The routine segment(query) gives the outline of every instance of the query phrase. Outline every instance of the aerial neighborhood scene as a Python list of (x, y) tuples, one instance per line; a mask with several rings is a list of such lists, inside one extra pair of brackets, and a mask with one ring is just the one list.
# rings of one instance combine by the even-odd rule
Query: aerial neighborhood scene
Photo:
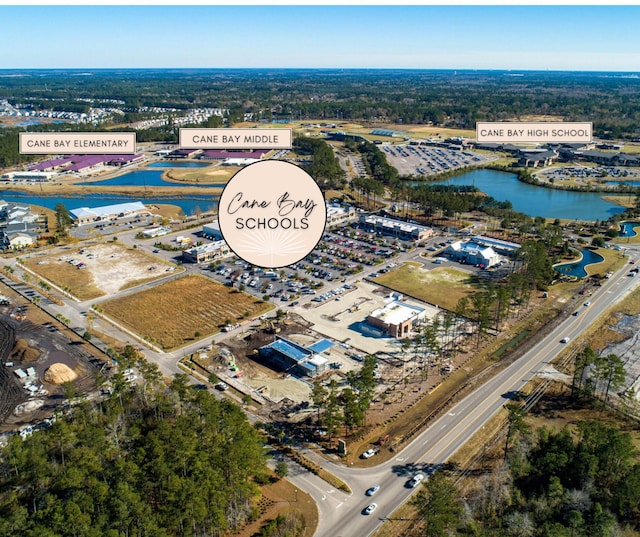
[[(640, 123), (639, 8), (635, 6), (48, 6), (0, 6), (8, 44), (30, 34), (30, 47), (4, 52), (0, 67), (0, 537), (440, 537), (639, 537), (640, 531)], [(51, 35), (50, 27), (78, 29)]]

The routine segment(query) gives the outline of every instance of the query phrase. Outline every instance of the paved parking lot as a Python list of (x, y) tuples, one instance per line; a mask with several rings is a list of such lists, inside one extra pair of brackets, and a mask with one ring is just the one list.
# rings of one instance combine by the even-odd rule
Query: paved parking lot
[[(301, 314), (305, 319), (313, 324), (313, 329), (317, 332), (369, 354), (380, 352), (395, 354), (401, 352), (399, 340), (379, 333), (375, 329), (365, 326), (367, 316), (374, 310), (383, 306), (388, 296), (387, 292), (382, 291), (380, 287), (365, 281), (360, 281), (350, 290), (318, 306), (307, 309)], [(427, 318), (434, 317), (438, 310), (431, 306), (412, 300), (407, 300), (405, 303), (427, 309)]]
[(430, 146), (412, 145), (400, 145), (394, 146), (386, 145), (381, 147), (390, 164), (396, 168), (401, 176), (428, 176), (457, 169), (462, 167), (480, 165), (496, 158), (497, 157), (476, 153), (469, 150), (455, 150)]

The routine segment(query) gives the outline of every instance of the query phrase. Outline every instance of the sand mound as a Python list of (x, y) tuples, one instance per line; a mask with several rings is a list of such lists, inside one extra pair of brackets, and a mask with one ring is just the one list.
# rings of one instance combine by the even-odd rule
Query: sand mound
[(38, 357), (40, 356), (40, 352), (36, 349), (29, 346), (27, 340), (21, 338), (16, 340), (12, 354), (12, 359), (24, 363), (28, 363), (37, 361)]
[(38, 399), (34, 400), (30, 400), (17, 406), (14, 410), (14, 415), (19, 417), (39, 409), (45, 404), (44, 400)]
[(75, 380), (78, 376), (75, 371), (74, 371), (65, 364), (61, 363), (53, 363), (45, 372), (44, 377), (46, 381), (56, 384), (61, 384)]

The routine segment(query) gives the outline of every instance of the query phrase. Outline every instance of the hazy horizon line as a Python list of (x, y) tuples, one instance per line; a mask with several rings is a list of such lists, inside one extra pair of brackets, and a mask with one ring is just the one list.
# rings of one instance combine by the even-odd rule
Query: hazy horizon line
[(13, 71), (93, 71), (126, 70), (136, 71), (149, 70), (253, 70), (325, 71), (427, 71), (454, 72), (458, 71), (465, 72), (511, 72), (515, 74), (524, 73), (607, 73), (640, 74), (640, 70), (630, 70), (584, 69), (556, 68), (552, 69), (499, 67), (490, 68), (456, 67), (440, 67), (436, 68), (414, 67), (273, 67), (205, 67), (165, 66), (140, 67), (122, 66), (111, 66), (109, 67), (0, 67), (0, 72)]

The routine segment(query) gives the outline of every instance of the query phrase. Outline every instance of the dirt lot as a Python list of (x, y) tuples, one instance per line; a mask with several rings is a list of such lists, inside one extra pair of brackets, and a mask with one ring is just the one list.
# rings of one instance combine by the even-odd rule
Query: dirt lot
[[(77, 392), (86, 394), (95, 389), (95, 373), (106, 365), (106, 358), (72, 332), (34, 306), (30, 305), (11, 290), (2, 285), (1, 293), (10, 297), (13, 302), (8, 306), (0, 306), (0, 313), (3, 321), (13, 328), (16, 340), (20, 341), (17, 349), (22, 350), (28, 347), (28, 352), (12, 353), (7, 360), (13, 362), (12, 366), (4, 367), (8, 375), (8, 381), (13, 385), (18, 387), (20, 398), (16, 402), (24, 403), (0, 425), (0, 431), (14, 430), (19, 427), (36, 422), (51, 414), (65, 402), (66, 397), (64, 387), (45, 381), (45, 372), (53, 363), (63, 363), (78, 374), (78, 378), (72, 383)], [(19, 381), (15, 371), (19, 369), (25, 371), (32, 366), (35, 370), (37, 376), (30, 381), (34, 386), (44, 386), (48, 393), (30, 396), (23, 386), (27, 384), (29, 380)], [(8, 386), (4, 383), (0, 388), (0, 393), (4, 395), (8, 390)]]
[(190, 341), (217, 333), (228, 322), (233, 323), (258, 316), (272, 309), (273, 305), (266, 303), (249, 295), (200, 276), (188, 276), (170, 281), (136, 293), (101, 303), (100, 308), (108, 315), (143, 337), (167, 350), (177, 348)]
[[(174, 271), (174, 267), (138, 251), (126, 248), (116, 243), (100, 243), (80, 249), (59, 250), (54, 254), (35, 254), (26, 259), (24, 263), (28, 268), (82, 300), (92, 299), (105, 295), (110, 295), (127, 288), (166, 276)], [(71, 260), (83, 263), (85, 267), (80, 269), (72, 264)]]

